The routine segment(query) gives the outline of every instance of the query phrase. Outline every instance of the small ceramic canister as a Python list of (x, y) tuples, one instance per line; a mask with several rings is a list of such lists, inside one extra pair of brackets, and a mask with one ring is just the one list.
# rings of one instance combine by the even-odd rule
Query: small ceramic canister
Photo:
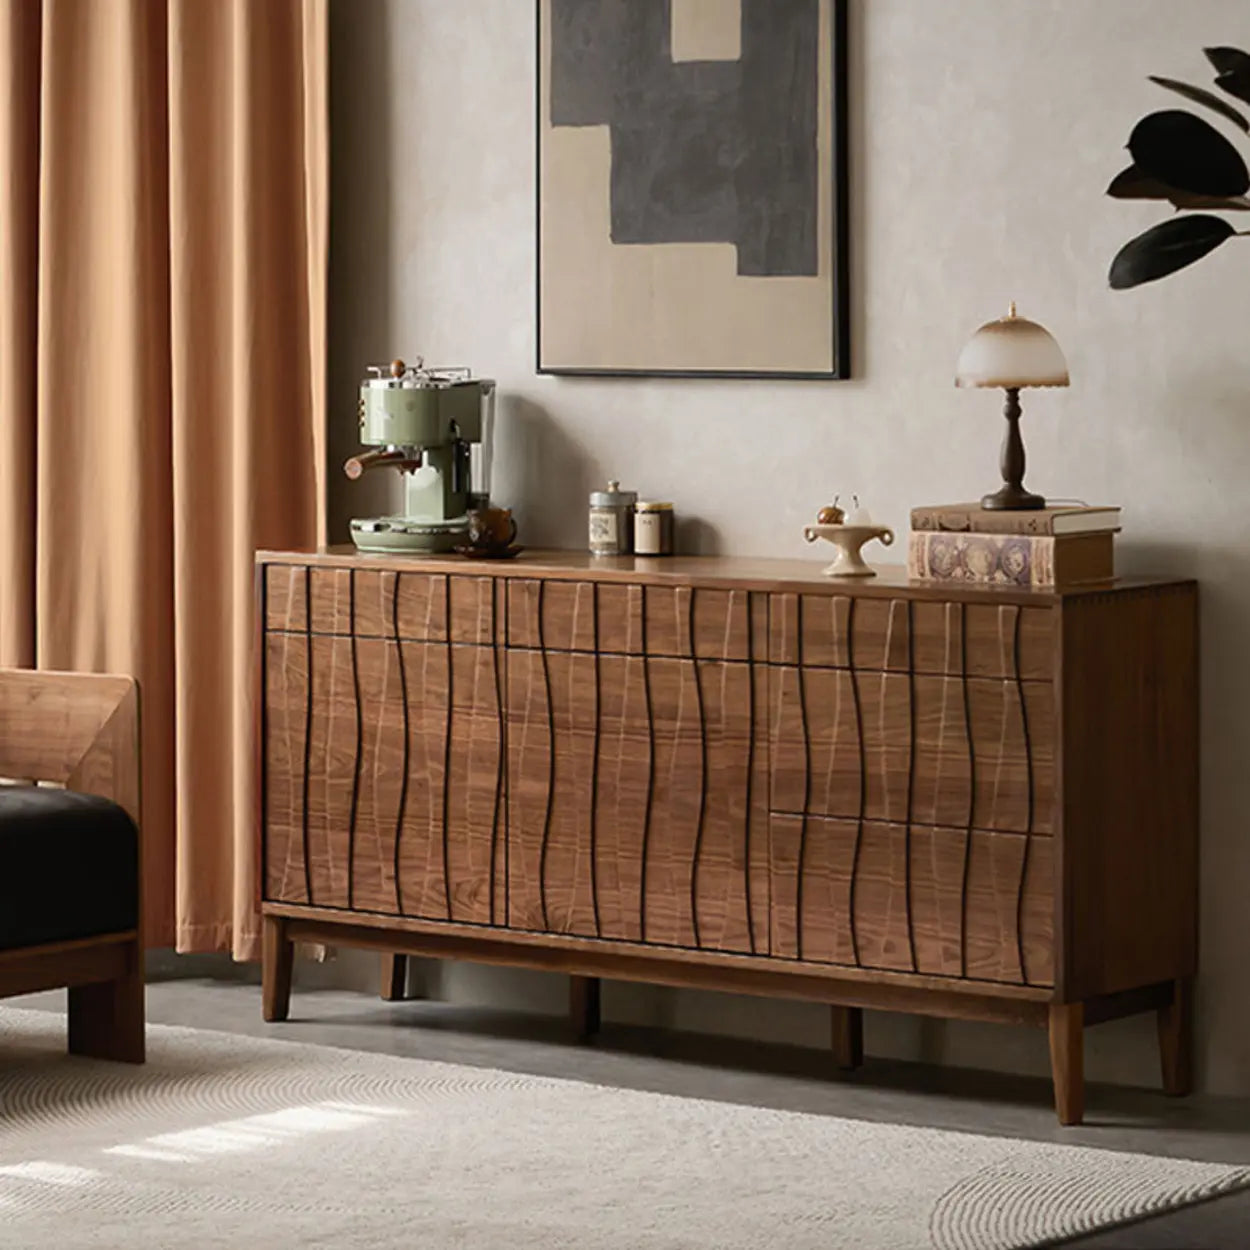
[(673, 506), (670, 502), (650, 501), (641, 501), (636, 505), (635, 522), (635, 550), (637, 555), (673, 555), (675, 521)]
[(618, 555), (629, 554), (633, 551), (634, 509), (638, 494), (633, 491), (621, 491), (618, 480), (610, 480), (606, 491), (591, 491), (589, 498), (589, 551), (595, 555)]

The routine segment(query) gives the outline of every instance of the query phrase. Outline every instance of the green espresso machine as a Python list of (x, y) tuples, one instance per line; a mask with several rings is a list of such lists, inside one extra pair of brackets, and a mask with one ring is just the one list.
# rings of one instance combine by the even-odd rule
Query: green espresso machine
[(361, 382), (359, 408), (360, 439), (371, 448), (346, 460), (344, 473), (354, 481), (373, 468), (388, 467), (401, 471), (404, 489), (403, 515), (351, 520), (351, 539), (361, 551), (438, 553), (452, 550), (467, 542), (467, 511), (488, 506), (494, 418), (495, 382), (472, 376), (469, 369), (431, 369), (419, 359), (415, 366), (398, 359), (387, 365), (368, 366), (368, 376)]

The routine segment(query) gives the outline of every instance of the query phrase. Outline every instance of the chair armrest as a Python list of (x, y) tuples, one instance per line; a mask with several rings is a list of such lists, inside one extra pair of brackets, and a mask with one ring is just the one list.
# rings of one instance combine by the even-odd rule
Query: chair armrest
[(44, 781), (63, 785), (68, 789), (109, 798), (125, 809), (140, 824), (140, 771), (138, 686), (134, 678), (109, 675), (0, 669), (0, 777)]

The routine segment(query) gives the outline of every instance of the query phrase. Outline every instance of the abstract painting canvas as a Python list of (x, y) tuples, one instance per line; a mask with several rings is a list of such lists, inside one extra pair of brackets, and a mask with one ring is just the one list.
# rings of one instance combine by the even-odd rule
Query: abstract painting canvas
[(538, 369), (547, 373), (843, 378), (849, 374), (847, 287), (846, 0), (538, 0)]

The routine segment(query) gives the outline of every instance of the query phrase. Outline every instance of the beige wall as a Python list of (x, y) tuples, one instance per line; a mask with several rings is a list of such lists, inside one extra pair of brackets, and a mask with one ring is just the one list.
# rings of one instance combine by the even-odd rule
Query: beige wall
[[(1199, 1054), (1209, 1088), (1250, 1093), (1250, 647), (1250, 240), (1237, 240), (1191, 271), (1140, 292), (1110, 293), (1104, 279), (1109, 258), (1129, 235), (1166, 215), (1157, 208), (1103, 198), (1136, 118), (1175, 101), (1144, 80), (1150, 72), (1207, 82), (1203, 45), (1250, 44), (1250, 11), (1235, 0), (852, 0), (853, 318), (855, 381), (837, 384), (566, 380), (534, 375), (534, 20), (531, 0), (338, 0), (332, 9), (333, 151), (331, 442), (336, 461), (352, 443), (356, 380), (365, 362), (418, 353), (497, 377), (502, 399), (496, 495), (517, 509), (525, 542), (581, 546), (588, 489), (610, 476), (677, 504), (689, 543), (731, 553), (805, 555), (800, 527), (833, 492), (859, 492), (879, 519), (905, 529), (911, 504), (971, 497), (994, 485), (1001, 420), (993, 393), (955, 391), (951, 371), (964, 337), (1012, 300), (1052, 329), (1070, 356), (1072, 390), (1025, 394), (1030, 486), (1053, 495), (1123, 503), (1122, 569), (1196, 574), (1203, 581), (1203, 908)], [(826, 1017), (818, 1007), (610, 986), (610, 1014), (824, 1045)], [(1042, 1072), (1044, 1039), (1021, 1031), (872, 1017), (867, 1042), (875, 1052)], [(557, 1010), (564, 990), (557, 979), (463, 966), (443, 971), (443, 991), (456, 998)], [(1089, 1068), (1093, 1078), (1154, 1083), (1153, 1024), (1142, 1019), (1093, 1030)], [(370, 509), (359, 488), (333, 478), (332, 518)]]

